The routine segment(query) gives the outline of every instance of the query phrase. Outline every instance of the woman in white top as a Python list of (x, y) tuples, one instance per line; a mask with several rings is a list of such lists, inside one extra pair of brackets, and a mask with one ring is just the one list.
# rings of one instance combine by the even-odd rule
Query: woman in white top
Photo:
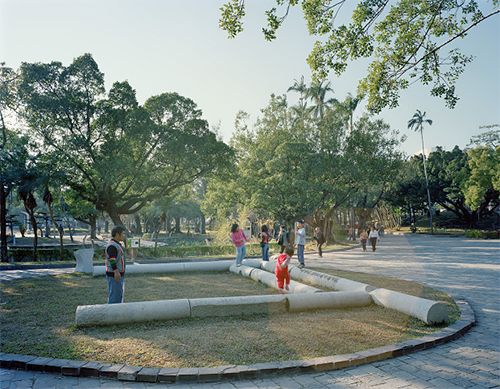
[(372, 247), (372, 251), (375, 251), (376, 249), (376, 243), (378, 239), (379, 241), (379, 236), (378, 232), (375, 228), (374, 226), (373, 226), (368, 237), (371, 243)]

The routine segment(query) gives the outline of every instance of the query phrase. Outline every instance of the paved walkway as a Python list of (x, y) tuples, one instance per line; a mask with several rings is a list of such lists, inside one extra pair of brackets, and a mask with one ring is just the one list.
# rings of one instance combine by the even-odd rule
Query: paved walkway
[(328, 267), (386, 275), (418, 282), (444, 291), (455, 297), (461, 297), (467, 300), (476, 314), (477, 325), (461, 338), (453, 342), (431, 349), (392, 359), (342, 370), (285, 376), (247, 381), (240, 380), (205, 384), (150, 384), (118, 381), (101, 378), (80, 378), (41, 373), (0, 369), (0, 389), (27, 388), (121, 388), (224, 389), (228, 388), (319, 389), (375, 388), (379, 389), (410, 388), (500, 388), (500, 241), (470, 240), (460, 237), (412, 236), (387, 235), (380, 240), (376, 252), (356, 250), (324, 254), (321, 260), (314, 254), (306, 255), (306, 267)]

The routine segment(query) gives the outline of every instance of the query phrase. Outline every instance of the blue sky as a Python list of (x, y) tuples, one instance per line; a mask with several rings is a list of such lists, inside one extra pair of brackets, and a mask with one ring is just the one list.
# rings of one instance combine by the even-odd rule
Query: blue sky
[[(309, 36), (299, 8), (293, 9), (274, 42), (265, 42), (261, 32), (266, 23), (264, 11), (276, 3), (268, 0), (247, 0), (247, 12), (243, 33), (233, 40), (228, 39), (226, 33), (218, 28), (219, 10), (226, 0), (0, 0), (0, 60), (15, 69), (23, 62), (44, 62), (59, 61), (68, 66), (75, 57), (90, 52), (105, 75), (107, 89), (113, 82), (127, 80), (136, 89), (139, 102), (143, 103), (148, 97), (166, 92), (176, 92), (194, 100), (212, 126), (221, 123), (220, 132), (226, 142), (230, 140), (237, 112), (241, 109), (249, 113), (252, 125), (269, 100), (271, 93), (282, 94), (303, 75), (310, 83), (310, 70), (305, 60), (316, 39)], [(480, 126), (500, 123), (500, 15), (496, 15), (472, 29), (468, 37), (452, 45), (476, 57), (456, 85), (460, 99), (454, 111), (446, 108), (442, 100), (431, 97), (428, 88), (416, 85), (402, 93), (399, 108), (384, 110), (379, 116), (408, 137), (402, 148), (410, 155), (421, 150), (420, 135), (407, 129), (407, 123), (418, 108), (435, 122), (424, 129), (425, 147), (443, 146), (447, 151), (457, 145), (464, 149), (472, 137), (485, 131)], [(335, 93), (330, 96), (343, 100), (348, 92), (355, 94), (358, 81), (365, 76), (367, 62), (350, 64), (348, 71), (340, 78), (330, 75), (330, 80)], [(480, 6), (491, 11), (491, 2), (479, 0)], [(295, 103), (298, 96), (288, 93), (289, 103)], [(342, 20), (347, 20), (351, 13), (343, 11)], [(352, 8), (358, 1), (348, 0)]]

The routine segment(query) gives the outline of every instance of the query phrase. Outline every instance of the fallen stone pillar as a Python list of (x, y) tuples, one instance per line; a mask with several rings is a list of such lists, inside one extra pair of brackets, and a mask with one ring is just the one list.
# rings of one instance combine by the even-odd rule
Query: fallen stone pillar
[(286, 312), (286, 297), (281, 295), (264, 295), (262, 296), (241, 296), (199, 299), (190, 299), (191, 311), (191, 317), (226, 316), (233, 316), (274, 313), (282, 313)]
[(312, 270), (293, 266), (290, 269), (290, 273), (293, 278), (338, 291), (364, 291), (369, 292), (375, 289), (373, 286), (342, 278), (318, 272)]
[[(232, 261), (210, 261), (206, 262), (197, 262), (175, 263), (140, 264), (133, 265), (131, 264), (126, 266), (126, 274), (158, 273), (193, 271), (227, 271), (232, 263), (235, 263)], [(105, 275), (105, 266), (95, 266), (93, 273), (94, 276)]]
[(372, 297), (374, 302), (379, 305), (390, 308), (417, 318), (429, 325), (444, 323), (449, 322), (448, 312), (446, 306), (441, 303), (413, 296), (408, 295), (385, 289), (376, 289), (369, 292)]
[(101, 326), (152, 321), (181, 319), (190, 317), (190, 305), (188, 299), (181, 299), (177, 300), (166, 300), (128, 303), (79, 306), (76, 312), (76, 327), (95, 326)]
[[(263, 283), (273, 288), (278, 289), (277, 280), (274, 271), (274, 267), (268, 265), (269, 268), (273, 268), (272, 272), (267, 271), (256, 268), (246, 267), (248, 266), (235, 267), (237, 266), (231, 264), (230, 271), (247, 276), (255, 280)], [(284, 293), (312, 293), (323, 292), (322, 290), (291, 280), (289, 286), (289, 290)], [(274, 264), (275, 267), (277, 263), (267, 262), (262, 263), (269, 264)]]
[(217, 261), (195, 262), (185, 262), (184, 265), (185, 266), (184, 271), (217, 271), (221, 272), (224, 271), (228, 271), (229, 267), (235, 262), (231, 260), (228, 261), (226, 260), (224, 261)]
[(289, 312), (297, 312), (315, 309), (334, 309), (353, 307), (363, 307), (371, 305), (373, 302), (370, 294), (364, 291), (355, 291), (345, 292), (327, 292), (311, 294), (300, 294), (286, 295), (289, 302)]

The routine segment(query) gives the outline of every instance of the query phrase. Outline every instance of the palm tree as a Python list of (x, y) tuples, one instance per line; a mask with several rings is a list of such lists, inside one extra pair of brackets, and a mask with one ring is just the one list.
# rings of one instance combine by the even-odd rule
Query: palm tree
[(295, 79), (293, 80), (295, 81), (294, 85), (288, 88), (287, 92), (294, 91), (300, 93), (300, 97), (299, 99), (302, 104), (305, 97), (306, 97), (308, 88), (304, 80), (304, 76), (302, 76), (300, 82)]
[(431, 203), (428, 178), (426, 168), (426, 161), (424, 145), (423, 130), (423, 124), (426, 123), (432, 125), (432, 119), (425, 119), (426, 111), (422, 114), (420, 110), (416, 110), (418, 111), (413, 115), (412, 119), (408, 121), (408, 128), (414, 129), (416, 131), (420, 131), (421, 135), (422, 149), (422, 155), (423, 159), (424, 171), (426, 182), (430, 220), (431, 235), (433, 233), (433, 225), (432, 216)]
[(357, 97), (353, 97), (351, 93), (348, 93), (348, 95), (343, 103), (340, 104), (345, 111), (347, 115), (348, 122), (350, 123), (350, 133), (352, 133), (353, 129), (353, 114), (361, 100), (362, 100), (362, 97), (358, 96)]
[(331, 83), (327, 82), (323, 87), (324, 80), (319, 82), (313, 82), (307, 91), (307, 97), (314, 101), (315, 105), (311, 109), (316, 117), (322, 119), (324, 110), (327, 105), (332, 103), (336, 101), (336, 99), (330, 99), (325, 102), (325, 97), (327, 92), (334, 92), (332, 88), (330, 87)]
[(307, 92), (308, 88), (304, 80), (304, 76), (302, 76), (300, 82), (295, 79), (294, 85), (288, 88), (287, 92), (294, 91), (300, 94), (298, 107), (297, 105), (291, 108), (296, 113), (298, 118), (303, 122), (304, 116), (305, 111), (306, 113), (306, 108), (307, 104), (305, 100), (307, 96)]

